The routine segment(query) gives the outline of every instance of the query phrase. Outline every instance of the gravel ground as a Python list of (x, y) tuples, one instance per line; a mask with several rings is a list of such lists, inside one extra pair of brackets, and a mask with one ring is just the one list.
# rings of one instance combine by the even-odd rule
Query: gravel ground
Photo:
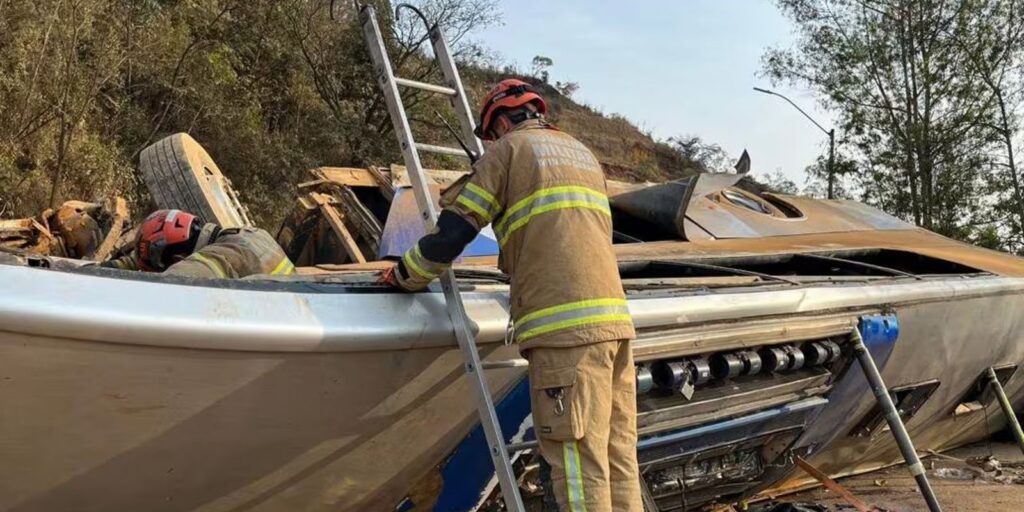
[[(1024, 456), (1014, 443), (994, 442), (990, 446), (987, 442), (954, 450), (944, 454), (961, 460), (977, 460), (993, 455), (1000, 465), (999, 470), (987, 471), (977, 462), (969, 464), (935, 456), (924, 459), (929, 478), (944, 512), (962, 512), (995, 511), (1024, 512)], [(912, 477), (902, 467), (894, 467), (863, 475), (842, 479), (838, 482), (867, 504), (892, 512), (928, 512)], [(846, 503), (830, 491), (820, 488), (782, 497), (779, 501), (823, 505), (829, 510), (854, 510), (841, 506)]]

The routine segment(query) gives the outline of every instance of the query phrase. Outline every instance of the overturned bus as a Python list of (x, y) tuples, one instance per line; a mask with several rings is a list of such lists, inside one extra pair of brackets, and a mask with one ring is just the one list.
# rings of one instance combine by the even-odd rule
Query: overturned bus
[[(98, 268), (74, 259), (17, 249), (0, 250), (0, 402), (0, 511), (143, 510), (153, 511), (302, 510), (500, 510), (496, 482), (440, 289), (405, 295), (374, 283), (383, 259), (400, 254), (424, 232), (401, 167), (368, 169), (320, 168), (299, 189), (299, 202), (276, 236), (299, 268), (294, 276), (254, 276), (241, 280), (187, 279)], [(850, 332), (859, 328), (918, 449), (942, 451), (981, 439), (1006, 421), (980, 377), (993, 366), (1014, 404), (1024, 403), (1024, 379), (1016, 369), (1024, 358), (1024, 260), (946, 239), (857, 202), (754, 193), (734, 186), (740, 175), (705, 175), (662, 184), (609, 183), (620, 274), (639, 337), (633, 345), (638, 387), (639, 458), (648, 508), (660, 511), (685, 510), (790, 492), (815, 483), (793, 464), (799, 456), (833, 477), (874, 470), (902, 460), (850, 348)], [(163, 147), (173, 158), (142, 160), (143, 172), (161, 207), (205, 208), (223, 224), (248, 222), (218, 171), (183, 136)], [(494, 234), (484, 231), (455, 266), (484, 361), (517, 358), (517, 348), (506, 344), (508, 278), (497, 270)], [(512, 367), (487, 372), (507, 442), (532, 439), (525, 369)], [(536, 454), (528, 447), (514, 456), (524, 499), (540, 510)], [(457, 171), (428, 172), (439, 199), (459, 179)]]

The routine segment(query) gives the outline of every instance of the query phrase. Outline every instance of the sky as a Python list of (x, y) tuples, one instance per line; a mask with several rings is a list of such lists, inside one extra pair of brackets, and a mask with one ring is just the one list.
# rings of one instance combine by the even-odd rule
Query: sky
[(827, 136), (782, 99), (752, 91), (752, 87), (770, 88), (789, 97), (828, 129), (832, 120), (808, 91), (773, 85), (759, 74), (761, 57), (767, 47), (790, 45), (795, 38), (791, 24), (780, 13), (771, 0), (647, 0), (619, 1), (597, 0), (520, 0), (499, 2), (504, 24), (477, 34), (476, 39), (499, 54), (505, 63), (515, 63), (520, 70), (527, 71), (534, 56), (543, 55), (553, 59), (550, 81), (576, 81), (582, 86), (573, 98), (609, 113), (620, 113), (659, 139), (692, 134), (719, 145), (736, 159), (745, 148), (750, 152), (754, 174), (765, 174), (780, 170), (800, 187), (805, 183), (804, 169), (827, 149)]

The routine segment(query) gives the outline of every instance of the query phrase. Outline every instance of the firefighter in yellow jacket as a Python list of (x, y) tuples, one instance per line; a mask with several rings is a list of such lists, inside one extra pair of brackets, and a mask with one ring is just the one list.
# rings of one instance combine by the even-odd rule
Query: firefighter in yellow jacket
[(294, 266), (274, 239), (264, 230), (249, 227), (241, 228), (223, 229), (218, 225), (204, 222), (196, 216), (180, 210), (158, 210), (147, 217), (139, 229), (133, 252), (128, 256), (105, 262), (101, 266), (126, 270), (140, 270), (180, 276), (236, 279), (256, 274), (288, 275), (294, 272)]
[(542, 454), (551, 469), (550, 487), (561, 511), (642, 511), (636, 455), (636, 407), (635, 372), (629, 340), (636, 337), (620, 280), (612, 244), (612, 225), (603, 172), (596, 158), (583, 144), (543, 121), (547, 108), (543, 98), (527, 83), (517, 80), (504, 80), (488, 94), (482, 106), (478, 137), (496, 141), (474, 166), (474, 172), (452, 204), (441, 212), (434, 231), (418, 241), (381, 280), (410, 291), (421, 289), (440, 274), (485, 225), (492, 224), (500, 246), (499, 267), (511, 277), (510, 303), (515, 337), (529, 365), (533, 419)]

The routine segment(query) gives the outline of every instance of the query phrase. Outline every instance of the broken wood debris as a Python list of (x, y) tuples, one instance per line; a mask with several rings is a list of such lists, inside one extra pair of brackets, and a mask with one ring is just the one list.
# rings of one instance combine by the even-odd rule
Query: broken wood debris
[(50, 254), (51, 250), (57, 245), (57, 241), (48, 228), (33, 218), (0, 220), (0, 248), (19, 250), (40, 254)]
[(93, 261), (101, 262), (108, 260), (121, 241), (123, 232), (127, 229), (130, 218), (130, 213), (126, 201), (120, 197), (114, 197), (106, 199), (103, 208), (110, 217), (110, 226), (104, 238), (96, 249), (88, 258)]
[[(378, 259), (387, 209), (394, 198), (396, 189), (410, 186), (405, 168), (396, 164), (387, 168), (379, 167), (356, 168), (346, 167), (317, 167), (309, 171), (310, 179), (298, 185), (298, 204), (279, 230), (277, 240), (297, 266), (309, 265), (362, 263)], [(428, 179), (443, 191), (468, 173), (463, 171), (427, 170)]]
[[(308, 170), (308, 179), (297, 186), (298, 199), (294, 208), (279, 229), (276, 239), (296, 266), (350, 265), (394, 255), (385, 255), (382, 241), (388, 216), (395, 208), (396, 190), (411, 186), (406, 168), (400, 164), (385, 167), (373, 166), (363, 168), (323, 166)], [(468, 171), (427, 169), (425, 173), (429, 186), (440, 194), (440, 205), (445, 206), (451, 204), (471, 175)], [(613, 196), (643, 186), (608, 180), (609, 194)], [(738, 285), (741, 279), (724, 280), (709, 285), (721, 286)], [(665, 281), (662, 286), (668, 287), (676, 284)], [(687, 282), (684, 286), (693, 286), (694, 282)], [(411, 205), (398, 205), (403, 208)]]
[(47, 209), (35, 217), (18, 219), (0, 220), (0, 249), (40, 255), (85, 259), (93, 261), (105, 261), (123, 243), (125, 230), (130, 219), (126, 201), (122, 197), (112, 196), (100, 202), (68, 201), (56, 209)]
[(318, 205), (325, 218), (341, 242), (351, 262), (364, 263), (367, 261), (351, 233), (347, 228), (342, 215), (334, 206), (335, 201), (333, 197), (327, 195), (313, 192), (309, 195)]

